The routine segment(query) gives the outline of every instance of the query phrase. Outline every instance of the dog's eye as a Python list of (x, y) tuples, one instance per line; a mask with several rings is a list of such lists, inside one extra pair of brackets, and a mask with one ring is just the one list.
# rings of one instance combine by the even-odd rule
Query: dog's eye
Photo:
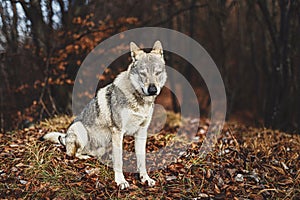
[(155, 72), (156, 77), (157, 76), (161, 74), (163, 72), (161, 71), (157, 71), (159, 72)]
[(148, 75), (144, 72), (140, 72), (140, 76), (145, 77)]

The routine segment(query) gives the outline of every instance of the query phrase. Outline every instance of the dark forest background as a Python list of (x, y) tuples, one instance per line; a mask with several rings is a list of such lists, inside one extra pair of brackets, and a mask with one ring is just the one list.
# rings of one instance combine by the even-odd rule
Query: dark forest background
[[(4, 131), (16, 128), (21, 128), (32, 122), (61, 113), (70, 113), (72, 87), (77, 71), (87, 54), (102, 41), (115, 34), (128, 29), (147, 26), (158, 26), (176, 30), (188, 35), (200, 43), (209, 53), (218, 67), (225, 83), (228, 105), (227, 118), (256, 126), (263, 126), (295, 132), (300, 130), (300, 0), (189, 0), (185, 1), (173, 0), (159, 0), (149, 1), (129, 0), (125, 1), (111, 0), (0, 0), (0, 130)], [(170, 59), (168, 64), (173, 67), (182, 69), (186, 77), (191, 77), (191, 81), (197, 81), (193, 76), (188, 63), (181, 64), (177, 59)], [(200, 109), (205, 113), (209, 113), (209, 98), (200, 98)], [(116, 75), (107, 70), (105, 75), (99, 78), (108, 81)], [(206, 97), (205, 84), (202, 88), (197, 88), (202, 97)], [(176, 110), (176, 104), (173, 102), (171, 109)]]

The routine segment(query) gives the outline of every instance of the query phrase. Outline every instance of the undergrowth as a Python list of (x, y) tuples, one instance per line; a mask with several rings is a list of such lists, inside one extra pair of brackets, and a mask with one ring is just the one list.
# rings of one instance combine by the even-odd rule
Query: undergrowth
[[(94, 158), (83, 160), (66, 156), (64, 147), (46, 142), (42, 142), (37, 139), (49, 131), (58, 131), (65, 132), (72, 118), (65, 116), (59, 116), (39, 123), (32, 128), (10, 132), (0, 134), (0, 199), (7, 199), (55, 199), (182, 199), (300, 199), (300, 136), (262, 128), (246, 127), (236, 123), (227, 123), (222, 131), (217, 136), (217, 142), (212, 151), (207, 153), (204, 157), (200, 157), (200, 150), (207, 133), (209, 121), (205, 119), (200, 120), (200, 128), (196, 119), (186, 119), (184, 124), (178, 122), (179, 117), (169, 113), (166, 125), (164, 129), (150, 135), (147, 144), (147, 148), (149, 159), (157, 161), (148, 163), (151, 177), (158, 181), (154, 187), (148, 187), (140, 182), (136, 172), (125, 172), (125, 176), (130, 184), (130, 188), (123, 191), (118, 188), (114, 182), (114, 176), (112, 168), (101, 161)], [(134, 148), (133, 138), (125, 138), (124, 145), (125, 151), (132, 152)], [(150, 153), (162, 150), (163, 155), (160, 159)], [(124, 159), (128, 165), (135, 166), (135, 160), (128, 160), (125, 154)], [(177, 131), (179, 126), (185, 126), (179, 135)], [(189, 133), (197, 130), (192, 139)], [(173, 157), (167, 156), (174, 153)]]

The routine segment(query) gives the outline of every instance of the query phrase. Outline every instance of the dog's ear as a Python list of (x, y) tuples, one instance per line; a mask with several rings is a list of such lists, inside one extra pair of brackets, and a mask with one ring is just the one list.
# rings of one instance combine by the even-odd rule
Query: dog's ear
[(139, 53), (144, 53), (144, 51), (139, 48), (134, 42), (130, 42), (130, 46), (131, 56), (133, 61), (136, 61), (137, 55), (141, 54)]
[(163, 58), (163, 50), (161, 42), (158, 40), (154, 43), (152, 50), (151, 49), (151, 53), (153, 53), (158, 54), (162, 56)]

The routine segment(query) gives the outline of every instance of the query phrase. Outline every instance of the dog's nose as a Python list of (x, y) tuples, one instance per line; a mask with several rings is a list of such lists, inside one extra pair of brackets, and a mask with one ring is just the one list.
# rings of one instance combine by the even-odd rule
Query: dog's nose
[(156, 95), (157, 91), (157, 89), (155, 85), (154, 84), (150, 84), (148, 88), (148, 94), (151, 95)]

